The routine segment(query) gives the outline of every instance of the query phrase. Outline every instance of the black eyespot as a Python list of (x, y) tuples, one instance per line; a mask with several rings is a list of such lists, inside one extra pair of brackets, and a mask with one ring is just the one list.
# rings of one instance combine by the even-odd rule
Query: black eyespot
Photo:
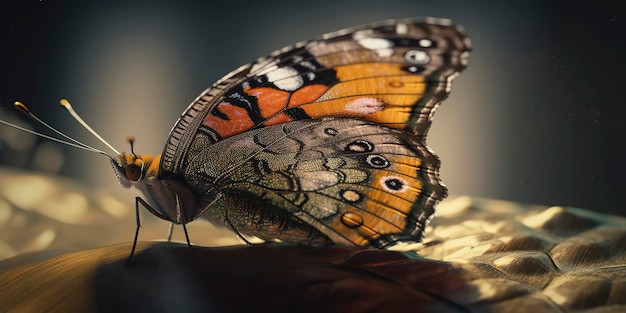
[(396, 178), (390, 178), (392, 179), (387, 179), (384, 183), (386, 187), (392, 190), (401, 190), (404, 185), (404, 183), (400, 180)]
[(324, 131), (324, 133), (330, 136), (336, 136), (338, 133), (337, 129), (333, 128), (325, 128)]
[(398, 193), (407, 191), (409, 187), (409, 185), (406, 180), (400, 177), (396, 176), (385, 176), (380, 179), (380, 183), (383, 189), (391, 193)]
[(371, 167), (380, 169), (389, 167), (390, 163), (386, 158), (381, 155), (368, 155), (366, 159), (367, 165), (368, 163)]
[(374, 147), (375, 146), (371, 143), (367, 141), (363, 140), (357, 140), (350, 143), (345, 147), (345, 151), (352, 152), (369, 152), (373, 151)]
[(430, 63), (431, 59), (427, 52), (420, 50), (409, 50), (404, 55), (405, 59), (408, 63), (415, 64), (424, 65)]

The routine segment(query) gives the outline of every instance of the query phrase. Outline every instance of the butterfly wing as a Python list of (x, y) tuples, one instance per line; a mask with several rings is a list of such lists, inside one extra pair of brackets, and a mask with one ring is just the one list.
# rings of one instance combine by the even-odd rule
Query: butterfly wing
[[(197, 215), (201, 214), (215, 222), (228, 221), (239, 231), (265, 238), (304, 243), (332, 242), (368, 247), (385, 247), (401, 240), (418, 241), (436, 203), (447, 194), (438, 177), (439, 162), (424, 142), (436, 107), (449, 93), (451, 80), (465, 67), (470, 45), (460, 29), (441, 19), (386, 21), (332, 33), (282, 49), (232, 72), (201, 94), (187, 109), (172, 129), (161, 158), (160, 178), (185, 181), (199, 197)], [(305, 131), (281, 133), (282, 129), (303, 128), (306, 123), (318, 131), (331, 122), (327, 118), (349, 121), (326, 128), (340, 130), (349, 142), (310, 137)], [(385, 137), (394, 139), (392, 151), (371, 152), (368, 144), (387, 148)], [(394, 169), (375, 168), (374, 163), (394, 163)], [(259, 149), (256, 140), (263, 138), (274, 142)], [(382, 132), (377, 135), (361, 133), (361, 129)], [(368, 127), (355, 125), (350, 122), (366, 123)]]
[[(354, 246), (384, 248), (399, 241), (420, 241), (425, 226), (433, 212), (433, 205), (445, 195), (445, 189), (439, 182), (437, 175), (438, 161), (418, 137), (362, 119), (340, 118), (326, 118), (299, 121), (257, 129), (221, 141), (195, 156), (186, 167), (185, 177), (190, 184), (199, 187), (198, 191), (210, 205), (205, 215), (214, 221), (222, 222), (227, 219), (239, 232), (257, 236), (266, 240), (277, 239), (299, 243), (324, 242), (320, 233), (336, 243)], [(314, 229), (304, 228), (296, 220), (303, 221)], [(290, 214), (286, 216), (278, 214), (277, 209)]]
[(338, 116), (364, 118), (393, 128), (404, 129), (418, 136), (425, 136), (437, 106), (448, 95), (452, 79), (466, 66), (470, 43), (459, 28), (446, 20), (434, 19), (417, 20), (407, 19), (386, 21), (327, 34), (318, 39), (286, 47), (230, 73), (201, 94), (186, 110), (171, 131), (162, 154), (160, 172), (164, 175), (176, 175), (187, 161), (206, 146), (248, 130), (303, 119)]

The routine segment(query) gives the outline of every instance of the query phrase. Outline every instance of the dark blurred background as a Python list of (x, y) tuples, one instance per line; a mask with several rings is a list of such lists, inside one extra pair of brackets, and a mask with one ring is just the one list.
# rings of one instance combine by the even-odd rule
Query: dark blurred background
[[(79, 113), (119, 150), (129, 150), (124, 137), (131, 133), (137, 137), (136, 152), (160, 154), (171, 126), (188, 104), (203, 90), (229, 71), (279, 48), (335, 30), (383, 19), (422, 16), (444, 17), (464, 26), (475, 47), (468, 68), (454, 83), (452, 94), (437, 113), (427, 141), (442, 160), (442, 177), (453, 195), (470, 195), (549, 205), (566, 205), (624, 215), (622, 197), (626, 191), (625, 104), (626, 14), (619, 3), (547, 1), (492, 2), (391, 0), (322, 1), (52, 1), (0, 0), (0, 119), (26, 124), (11, 107), (14, 100), (22, 101), (51, 124), (85, 142), (97, 144), (95, 140), (72, 121), (57, 103), (61, 97), (68, 98)], [(0, 164), (52, 172), (86, 180), (91, 185), (114, 189), (118, 185), (106, 158), (51, 143), (0, 125)]]

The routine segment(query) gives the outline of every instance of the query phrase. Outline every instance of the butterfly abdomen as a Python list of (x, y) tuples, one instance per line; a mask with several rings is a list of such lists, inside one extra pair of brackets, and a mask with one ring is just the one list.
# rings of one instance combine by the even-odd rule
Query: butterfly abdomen
[(325, 245), (333, 243), (331, 239), (312, 226), (304, 222), (293, 215), (289, 211), (283, 210), (267, 201), (260, 200), (257, 194), (234, 192), (236, 193), (227, 194), (206, 211), (203, 217), (216, 224), (232, 227), (235, 232), (248, 236), (254, 236), (269, 241), (278, 239), (284, 242), (312, 245)]

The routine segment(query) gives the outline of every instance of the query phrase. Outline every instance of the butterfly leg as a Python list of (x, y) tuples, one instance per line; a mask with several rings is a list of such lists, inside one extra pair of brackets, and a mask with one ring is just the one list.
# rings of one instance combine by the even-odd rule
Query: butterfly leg
[(141, 228), (139, 212), (139, 206), (140, 202), (144, 207), (149, 207), (149, 206), (146, 202), (146, 201), (139, 197), (136, 197), (136, 206), (135, 204), (136, 212), (136, 229), (133, 242), (133, 245), (131, 249), (131, 252), (125, 263), (128, 264), (131, 260), (133, 258), (136, 247), (136, 246), (138, 239), (139, 229)]
[[(182, 225), (184, 232), (186, 240), (188, 247), (189, 248), (193, 247), (191, 246), (187, 230), (186, 225), (184, 222)], [(172, 224), (173, 226), (173, 223)]]
[(170, 243), (173, 235), (174, 224), (172, 221), (169, 226), (167, 238), (168, 243), (169, 241)]

